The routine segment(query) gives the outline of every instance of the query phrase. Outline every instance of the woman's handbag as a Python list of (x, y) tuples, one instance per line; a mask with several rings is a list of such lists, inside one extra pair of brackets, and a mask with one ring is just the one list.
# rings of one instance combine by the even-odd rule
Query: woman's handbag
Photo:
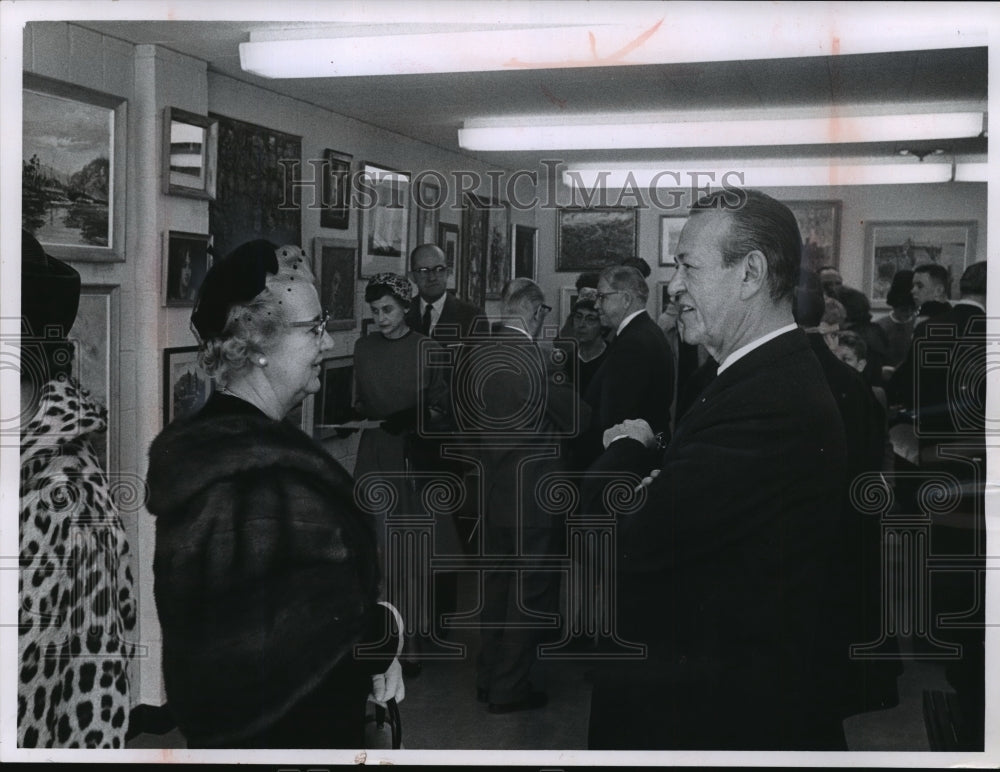
[(402, 724), (398, 706), (395, 699), (391, 699), (386, 702), (385, 708), (371, 701), (367, 702), (365, 722), (365, 747), (373, 749), (402, 749)]

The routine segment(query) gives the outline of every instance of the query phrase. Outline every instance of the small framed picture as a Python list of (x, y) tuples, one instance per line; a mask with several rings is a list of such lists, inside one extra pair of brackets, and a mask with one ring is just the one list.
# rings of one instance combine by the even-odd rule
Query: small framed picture
[(416, 194), (416, 237), (414, 246), (436, 243), (440, 218), (440, 208), (442, 201), (441, 187), (438, 181), (433, 179), (422, 179)]
[(405, 274), (409, 250), (410, 173), (389, 169), (366, 162), (362, 168), (359, 183), (369, 205), (360, 208), (359, 247), (359, 277), (369, 278), (381, 272)]
[(458, 272), (460, 265), (458, 258), (460, 251), (460, 225), (443, 222), (438, 222), (437, 244), (445, 254), (446, 262), (449, 269), (447, 288), (454, 290), (459, 286)]
[(522, 277), (534, 280), (536, 276), (536, 262), (537, 228), (528, 226), (516, 225), (514, 236), (512, 276), (516, 278)]
[(169, 231), (164, 237), (163, 280), (163, 306), (193, 306), (202, 282), (212, 264), (209, 235), (174, 231)]
[(163, 353), (163, 408), (164, 426), (176, 420), (193, 415), (204, 405), (214, 390), (214, 381), (202, 371), (198, 363), (198, 346), (166, 348)]
[(672, 266), (676, 264), (676, 252), (680, 234), (687, 217), (683, 216), (661, 216), (660, 233), (659, 266)]
[(617, 207), (569, 207), (559, 209), (556, 252), (556, 272), (577, 272), (599, 270), (611, 265), (620, 264), (624, 259), (637, 256), (638, 232), (637, 210), (633, 208)]
[(321, 389), (317, 397), (317, 408), (315, 412), (315, 428), (339, 426), (355, 420), (353, 405), (353, 356), (348, 355), (324, 359), (321, 377)]
[(214, 200), (216, 193), (218, 132), (218, 120), (167, 106), (164, 111), (163, 166), (163, 193), (210, 200)]
[[(668, 289), (670, 282), (669, 278), (666, 280), (657, 282), (657, 291), (655, 297), (655, 319), (660, 316), (668, 305), (670, 297)], [(672, 270), (669, 277), (672, 278)]]
[(330, 312), (329, 330), (353, 330), (357, 325), (356, 295), (357, 285), (355, 279), (357, 247), (354, 239), (316, 238), (314, 240), (314, 270), (317, 276), (321, 306)]
[(574, 285), (570, 287), (562, 287), (560, 290), (560, 301), (559, 312), (561, 321), (565, 321), (573, 311), (580, 292)]
[(344, 230), (349, 227), (350, 205), (350, 178), (353, 156), (326, 148), (323, 155), (322, 192), (322, 207), (320, 217), (320, 227)]

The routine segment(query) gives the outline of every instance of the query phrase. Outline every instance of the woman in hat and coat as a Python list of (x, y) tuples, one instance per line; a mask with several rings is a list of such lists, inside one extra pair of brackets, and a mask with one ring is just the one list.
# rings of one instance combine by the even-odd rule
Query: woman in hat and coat
[(126, 534), (92, 441), (107, 429), (106, 411), (73, 376), (74, 347), (67, 338), (78, 311), (81, 283), (77, 270), (45, 253), (38, 241), (26, 231), (22, 232), (22, 326), (20, 368), (21, 440), (20, 447), (18, 747), (124, 748), (131, 704), (128, 664), (134, 652), (136, 611)]
[(163, 635), (163, 673), (169, 706), (190, 747), (362, 748), (365, 704), (370, 693), (378, 703), (404, 697), (390, 612), (377, 603), (379, 578), (374, 530), (354, 502), (352, 477), (314, 441), (284, 417), (308, 395), (319, 391), (322, 360), (332, 345), (309, 268), (300, 249), (259, 240), (244, 244), (211, 268), (202, 285), (191, 323), (201, 344), (200, 363), (218, 385), (206, 405), (192, 417), (173, 422), (154, 441), (150, 450), (148, 510), (156, 517), (155, 597)]

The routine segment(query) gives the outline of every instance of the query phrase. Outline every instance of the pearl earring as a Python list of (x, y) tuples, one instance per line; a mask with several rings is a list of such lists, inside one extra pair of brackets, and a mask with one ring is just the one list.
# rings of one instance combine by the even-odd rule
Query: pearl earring
[(266, 367), (268, 362), (266, 358), (266, 357), (261, 356), (257, 361), (260, 367)]

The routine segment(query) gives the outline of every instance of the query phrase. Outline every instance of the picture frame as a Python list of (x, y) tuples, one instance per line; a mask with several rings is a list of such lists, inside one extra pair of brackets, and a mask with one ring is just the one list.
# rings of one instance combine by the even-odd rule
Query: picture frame
[(198, 346), (193, 346), (164, 348), (163, 357), (163, 417), (165, 426), (178, 419), (192, 415), (203, 406), (215, 389), (214, 380), (202, 371), (198, 364)]
[(91, 434), (90, 439), (102, 467), (109, 475), (120, 471), (119, 447), (120, 439), (120, 360), (119, 356), (121, 288), (116, 285), (82, 284), (78, 312), (67, 338), (74, 344), (73, 374), (94, 399), (107, 408), (107, 431)]
[(838, 200), (810, 200), (785, 202), (796, 218), (803, 241), (802, 266), (816, 272), (823, 266), (839, 267), (839, 258), (842, 202)]
[[(471, 229), (465, 229), (468, 236), (466, 240), (470, 255), (469, 265), (475, 268), (481, 265), (481, 292), (477, 286), (469, 298), (482, 297), (477, 305), (483, 306), (483, 300), (499, 300), (504, 286), (511, 276), (510, 241), (510, 207), (508, 203), (495, 201), (472, 194), (466, 194), (466, 211), (473, 222)], [(474, 266), (470, 256), (476, 257)]]
[(660, 219), (659, 256), (658, 265), (663, 266), (675, 266), (677, 246), (681, 231), (688, 218), (686, 216), (664, 215)]
[(426, 244), (437, 244), (438, 226), (440, 222), (440, 209), (442, 201), (441, 187), (436, 179), (422, 179), (416, 191), (416, 227), (414, 247)]
[(457, 291), (460, 297), (480, 308), (484, 306), (486, 295), (485, 277), (486, 269), (486, 248), (488, 243), (489, 221), (489, 213), (478, 198), (471, 194), (466, 194), (462, 214), (462, 257), (460, 263), (459, 274), (462, 280)]
[(556, 251), (556, 272), (578, 272), (602, 269), (610, 265), (619, 264), (627, 258), (637, 256), (638, 226), (637, 209), (628, 207), (567, 207), (559, 208)]
[(977, 222), (970, 220), (943, 220), (939, 221), (876, 221), (865, 223), (865, 290), (874, 308), (887, 309), (886, 295), (896, 271), (913, 268), (923, 263), (937, 263), (949, 269), (951, 297), (956, 297), (959, 279), (967, 266), (976, 259)]
[(320, 214), (320, 227), (325, 228), (344, 230), (348, 229), (350, 220), (351, 174), (353, 155), (326, 148), (323, 153), (322, 194), (322, 206)]
[(347, 355), (324, 359), (320, 378), (321, 386), (320, 392), (316, 396), (316, 402), (314, 414), (314, 432), (323, 428), (337, 427), (356, 420), (353, 405), (353, 356)]
[(354, 239), (317, 237), (313, 241), (314, 269), (317, 281), (321, 306), (331, 314), (327, 330), (335, 331), (354, 330), (357, 326), (358, 319), (357, 306), (357, 283), (355, 277), (357, 261), (357, 245)]
[(301, 138), (265, 127), (210, 113), (211, 118), (218, 120), (217, 187), (215, 199), (209, 201), (209, 231), (212, 235), (214, 253), (220, 260), (238, 246), (253, 239), (264, 238), (279, 246), (290, 244), (301, 245), (301, 206), (294, 205), (299, 199), (299, 191), (295, 186), (295, 171), (301, 162)]
[(33, 234), (48, 254), (67, 261), (96, 262), (123, 262), (125, 258), (125, 185), (128, 153), (127, 104), (125, 99), (26, 72), (23, 77), (22, 148), (22, 227)]
[(164, 233), (162, 277), (162, 305), (169, 307), (194, 307), (201, 284), (212, 265), (211, 237), (207, 234), (203, 234), (175, 231)]
[(560, 294), (559, 317), (561, 323), (565, 321), (573, 311), (576, 302), (579, 296), (579, 290), (574, 286), (569, 286), (560, 288)]
[(523, 277), (536, 280), (537, 228), (523, 225), (515, 225), (512, 254), (512, 277), (517, 278)]
[(162, 187), (165, 194), (183, 196), (206, 200), (214, 200), (216, 192), (218, 137), (218, 120), (172, 107), (165, 107), (163, 117), (162, 179)]
[(358, 179), (367, 205), (360, 207), (359, 248), (359, 277), (369, 278), (380, 272), (406, 273), (409, 249), (410, 173), (365, 162)]
[(668, 289), (673, 271), (671, 271), (671, 276), (664, 280), (658, 281), (656, 285), (655, 304), (654, 312), (655, 310), (654, 320), (658, 318), (663, 312), (669, 300), (669, 294)]
[(444, 253), (449, 271), (448, 276), (447, 289), (456, 290), (460, 285), (460, 272), (461, 262), (460, 257), (461, 253), (460, 230), (459, 225), (445, 222), (438, 222), (437, 243)]

